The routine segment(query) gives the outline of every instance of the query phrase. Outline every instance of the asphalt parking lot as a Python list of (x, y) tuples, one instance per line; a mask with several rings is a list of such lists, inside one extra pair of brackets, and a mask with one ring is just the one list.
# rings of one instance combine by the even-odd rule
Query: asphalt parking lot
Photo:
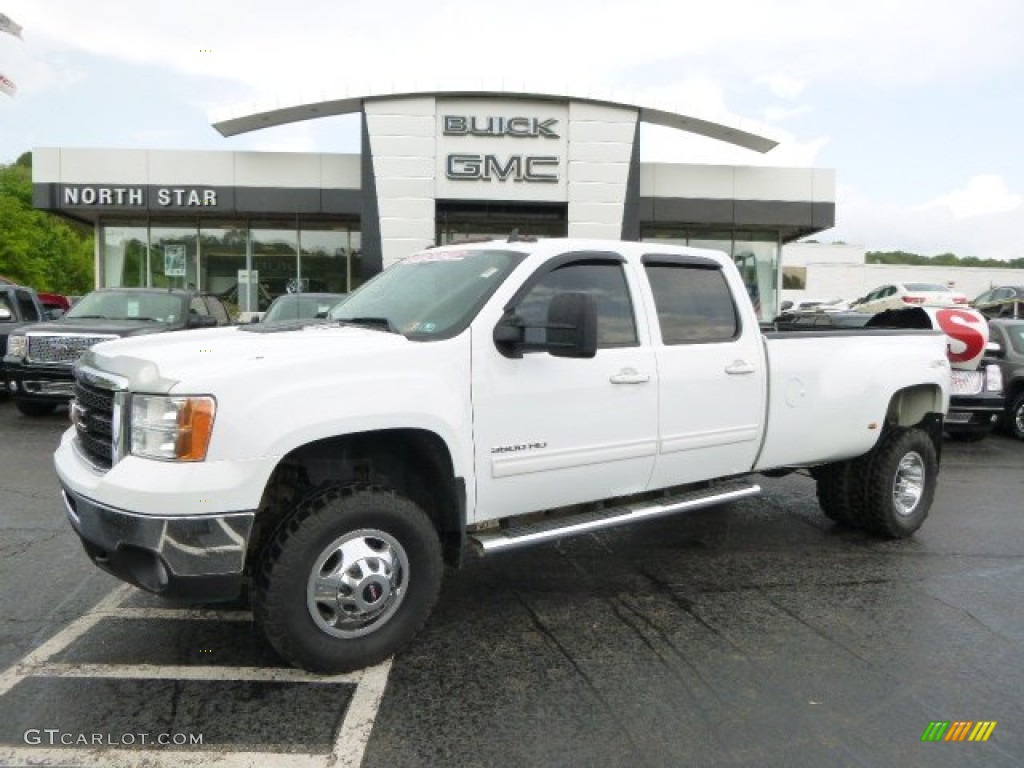
[[(999, 436), (971, 445), (946, 443), (939, 488), (930, 518), (913, 539), (889, 543), (833, 526), (817, 509), (812, 481), (802, 476), (763, 480), (764, 496), (723, 507), (488, 559), (470, 558), (465, 570), (449, 573), (436, 612), (417, 641), (387, 664), (348, 676), (316, 678), (280, 665), (243, 610), (212, 612), (168, 604), (120, 584), (88, 563), (63, 515), (49, 458), (67, 414), (31, 421), (0, 401), (0, 765), (360, 765), (384, 768), (427, 766), (1021, 766), (1024, 757), (1024, 444)], [(995, 723), (987, 741), (921, 741), (931, 722)]]

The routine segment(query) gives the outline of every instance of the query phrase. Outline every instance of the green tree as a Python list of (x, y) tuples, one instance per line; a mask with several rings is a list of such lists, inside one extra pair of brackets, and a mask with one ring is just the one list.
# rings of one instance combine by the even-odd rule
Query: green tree
[(873, 264), (897, 264), (925, 266), (974, 267), (1003, 268), (1024, 268), (1024, 257), (1005, 261), (992, 258), (981, 258), (973, 256), (960, 257), (951, 253), (946, 253), (930, 256), (900, 251), (868, 251), (866, 255), (866, 263)]
[(35, 210), (32, 205), (31, 154), (25, 153), (12, 165), (0, 167), (0, 275), (19, 283), (31, 286), (40, 291), (80, 295), (93, 289), (93, 237), (50, 213)]

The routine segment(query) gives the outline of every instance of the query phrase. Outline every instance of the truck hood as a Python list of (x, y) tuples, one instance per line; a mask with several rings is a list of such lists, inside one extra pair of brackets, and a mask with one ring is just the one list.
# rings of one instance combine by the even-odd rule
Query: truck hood
[(359, 356), (367, 353), (402, 348), (414, 343), (400, 335), (369, 329), (319, 324), (279, 333), (248, 333), (237, 327), (185, 331), (163, 334), (157, 338), (129, 338), (101, 343), (87, 350), (80, 359), (77, 368), (88, 378), (89, 370), (112, 374), (125, 379), (131, 390), (168, 394), (176, 385), (202, 386), (202, 382), (227, 375), (245, 375), (257, 377), (266, 369), (308, 366), (325, 357), (325, 353)]
[(118, 320), (95, 318), (66, 318), (55, 321), (35, 324), (24, 326), (19, 330), (26, 333), (48, 333), (94, 335), (115, 335), (121, 337), (159, 333), (176, 329), (166, 324), (154, 321), (136, 320)]

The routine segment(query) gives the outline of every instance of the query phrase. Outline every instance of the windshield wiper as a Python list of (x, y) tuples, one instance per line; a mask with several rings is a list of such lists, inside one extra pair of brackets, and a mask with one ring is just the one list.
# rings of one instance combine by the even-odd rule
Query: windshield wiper
[(102, 315), (76, 314), (78, 315), (68, 316), (68, 319), (113, 319), (106, 316)]
[(339, 322), (344, 325), (349, 325), (382, 330), (392, 333), (399, 334), (398, 329), (385, 317), (355, 317), (351, 318), (340, 318)]

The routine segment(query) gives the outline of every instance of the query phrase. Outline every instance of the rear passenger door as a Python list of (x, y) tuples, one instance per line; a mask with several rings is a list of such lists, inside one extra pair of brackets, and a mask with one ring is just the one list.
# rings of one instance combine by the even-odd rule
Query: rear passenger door
[(642, 261), (657, 313), (652, 335), (658, 371), (659, 443), (650, 487), (657, 488), (744, 473), (752, 467), (760, 444), (766, 401), (764, 359), (760, 330), (747, 313), (740, 313), (733, 298), (737, 286), (731, 287), (718, 261), (703, 257), (649, 254)]

